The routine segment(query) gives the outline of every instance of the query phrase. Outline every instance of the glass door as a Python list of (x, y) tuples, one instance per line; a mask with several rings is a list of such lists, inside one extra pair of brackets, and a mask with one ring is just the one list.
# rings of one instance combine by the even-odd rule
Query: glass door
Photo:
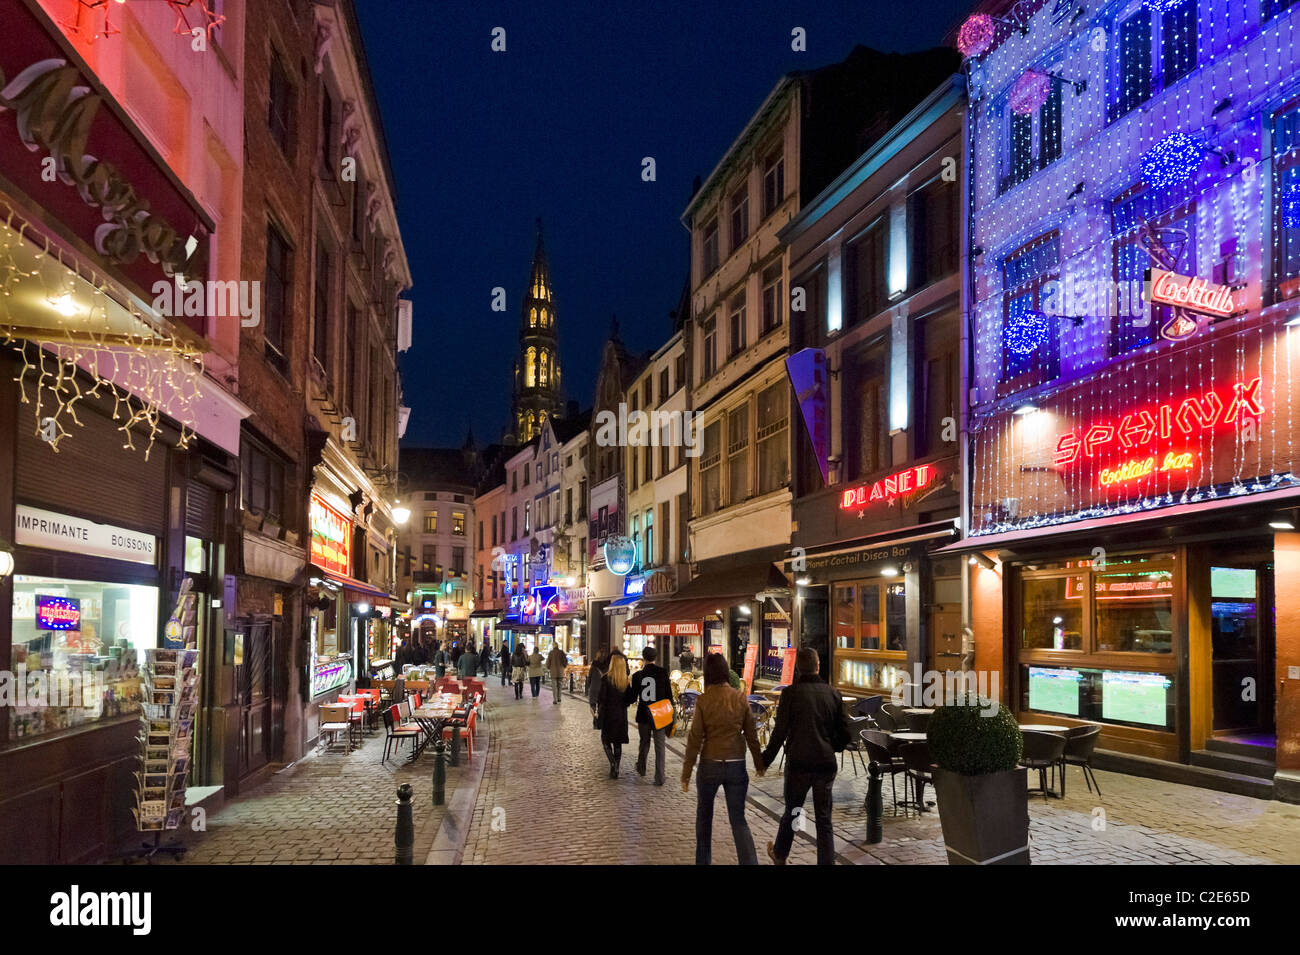
[(1274, 725), (1272, 689), (1273, 651), (1272, 567), (1269, 563), (1251, 564), (1224, 561), (1223, 565), (1212, 566), (1210, 571), (1212, 635), (1213, 725), (1215, 731), (1233, 730), (1272, 733)]

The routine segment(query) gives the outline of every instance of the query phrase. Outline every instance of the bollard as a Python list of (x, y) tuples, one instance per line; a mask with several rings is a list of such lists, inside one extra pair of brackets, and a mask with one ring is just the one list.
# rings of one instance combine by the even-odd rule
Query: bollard
[(434, 743), (434, 760), (432, 782), (433, 791), (432, 796), (432, 805), (437, 806), (443, 805), (445, 800), (445, 788), (446, 770), (444, 752), (446, 747), (440, 737)]
[(569, 693), (575, 693), (575, 674), (572, 672), (569, 673), (570, 680)]
[(870, 779), (866, 803), (867, 816), (866, 825), (866, 843), (871, 844), (881, 843), (883, 837), (882, 780), (880, 766), (875, 762), (871, 762), (868, 767)]
[(397, 802), (398, 810), (395, 834), (395, 865), (413, 865), (413, 850), (414, 836), (412, 798), (413, 792), (410, 784), (403, 784), (397, 788)]

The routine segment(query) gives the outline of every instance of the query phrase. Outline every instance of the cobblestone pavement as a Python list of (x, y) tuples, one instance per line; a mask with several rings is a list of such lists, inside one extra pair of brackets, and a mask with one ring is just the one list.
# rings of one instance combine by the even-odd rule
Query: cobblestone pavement
[[(432, 751), (426, 751), (414, 765), (406, 760), (407, 745), (381, 765), (385, 734), (381, 727), (348, 755), (339, 745), (326, 752), (312, 754), (273, 775), (266, 783), (235, 799), (207, 818), (207, 832), (188, 835), (189, 850), (179, 862), (194, 864), (387, 864), (393, 863), (397, 788), (405, 782), (413, 787), (414, 861), (424, 863), (458, 782), (470, 772), (463, 750), (459, 767), (447, 767), (444, 806), (432, 807)], [(484, 758), (475, 750), (475, 763)]]
[[(609, 781), (607, 767), (584, 700), (565, 694), (563, 704), (554, 707), (546, 690), (538, 701), (496, 697), (493, 706), (493, 739), (463, 861), (478, 864), (545, 863), (693, 864), (695, 796), (680, 791), (681, 741), (669, 742), (668, 784), (660, 788), (634, 774), (636, 729), (624, 754), (622, 778)], [(1031, 835), (1035, 863), (1087, 864), (1198, 863), (1300, 863), (1300, 807), (1108, 772), (1097, 772), (1102, 798), (1089, 793), (1078, 770), (1070, 770), (1065, 800), (1030, 799)], [(860, 767), (856, 778), (847, 759), (835, 787), (834, 816), (839, 862), (865, 864), (943, 864), (946, 860), (937, 813), (893, 817), (889, 781), (884, 782), (884, 841), (871, 847), (864, 843), (867, 777)], [(749, 819), (761, 860), (766, 863), (764, 846), (775, 834), (782, 782), (777, 771), (760, 780), (751, 772)], [(735, 864), (721, 792), (715, 807), (713, 860), (719, 864)], [(809, 832), (799, 836), (790, 862), (810, 864), (816, 859)], [(631, 835), (638, 819), (646, 821), (643, 833)]]

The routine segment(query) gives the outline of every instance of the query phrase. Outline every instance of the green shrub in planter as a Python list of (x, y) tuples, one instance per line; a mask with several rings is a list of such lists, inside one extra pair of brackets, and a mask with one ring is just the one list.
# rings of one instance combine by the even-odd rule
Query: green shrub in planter
[(999, 705), (995, 714), (989, 712), (994, 704), (990, 701), (972, 699), (936, 708), (927, 726), (928, 746), (932, 759), (941, 769), (967, 776), (980, 776), (1015, 770), (1023, 753), (1023, 738), (1016, 719), (1006, 705)]

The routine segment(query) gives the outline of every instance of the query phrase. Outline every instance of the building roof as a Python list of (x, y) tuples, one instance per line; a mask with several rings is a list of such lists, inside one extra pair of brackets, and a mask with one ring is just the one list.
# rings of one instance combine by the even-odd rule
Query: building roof
[(411, 490), (449, 488), (472, 491), (481, 479), (485, 470), (482, 454), (472, 448), (403, 448), (399, 452), (398, 470), (404, 480), (404, 488)]

